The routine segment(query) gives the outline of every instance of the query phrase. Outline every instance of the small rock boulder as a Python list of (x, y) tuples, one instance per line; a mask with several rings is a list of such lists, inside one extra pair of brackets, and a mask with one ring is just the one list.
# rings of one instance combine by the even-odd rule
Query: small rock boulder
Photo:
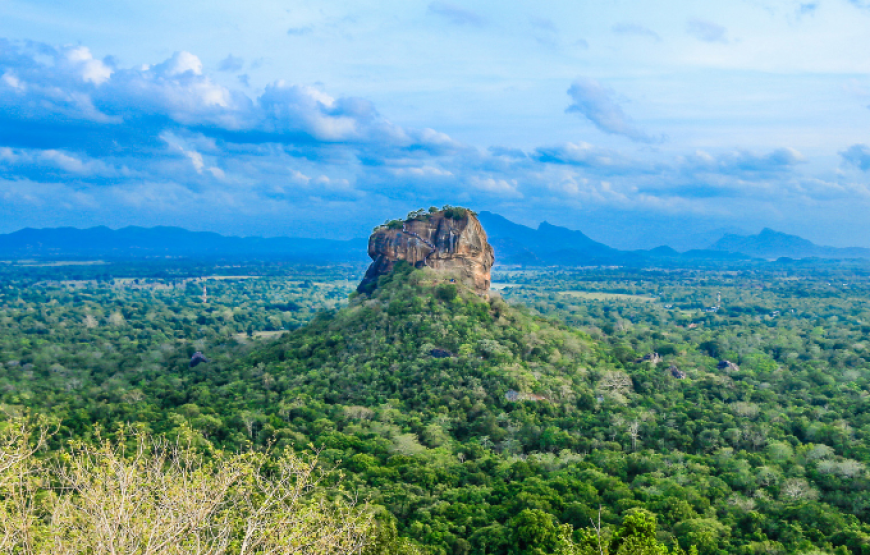
[(725, 360), (721, 360), (716, 367), (720, 370), (725, 370), (731, 372), (736, 372), (740, 370), (739, 366), (732, 362)]
[(208, 360), (201, 352), (197, 351), (191, 358), (189, 365), (190, 369), (202, 363), (207, 363)]
[(634, 361), (637, 363), (649, 362), (654, 366), (662, 362), (663, 360), (662, 356), (658, 353), (650, 353), (645, 355), (641, 358)]

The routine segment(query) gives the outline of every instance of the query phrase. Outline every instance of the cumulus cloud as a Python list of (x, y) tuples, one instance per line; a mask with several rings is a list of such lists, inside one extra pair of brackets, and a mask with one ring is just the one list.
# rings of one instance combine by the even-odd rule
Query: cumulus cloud
[(522, 194), (518, 189), (518, 181), (515, 179), (502, 179), (491, 177), (487, 177), (473, 176), (470, 181), (471, 185), (478, 190), (488, 193), (493, 193), (502, 196), (517, 198), (522, 198)]
[[(162, 204), (147, 200), (157, 192), (169, 192), (183, 202), (217, 202), (257, 211), (264, 210), (264, 203), (292, 203), (328, 203), (360, 198), (367, 190), (382, 191), (382, 184), (360, 178), (364, 166), (385, 168), (371, 174), (405, 182), (413, 192), (417, 183), (454, 178), (455, 163), (444, 167), (436, 161), (440, 157), (461, 156), (473, 150), (438, 130), (406, 128), (392, 123), (381, 115), (369, 100), (332, 95), (319, 88), (275, 81), (254, 98), (217, 83), (205, 71), (201, 60), (191, 52), (178, 52), (162, 62), (125, 68), (93, 58), (87, 49), (56, 48), (45, 44), (0, 42), (0, 179), (63, 183), (105, 203), (135, 204), (132, 209), (158, 210)], [(134, 203), (133, 189), (145, 196)], [(189, 188), (190, 194), (178, 195), (179, 188)], [(144, 183), (164, 185), (143, 188)]]
[[(353, 210), (363, 202), (385, 212), (377, 217), (412, 207), (461, 201), (478, 206), (516, 206), (518, 210), (617, 209), (726, 213), (729, 199), (753, 199), (777, 208), (783, 199), (810, 204), (868, 197), (867, 185), (808, 179), (797, 171), (805, 158), (795, 150), (700, 152), (674, 159), (644, 148), (607, 149), (582, 141), (518, 149), (510, 145), (480, 149), (467, 145), (436, 129), (407, 127), (391, 121), (366, 99), (339, 95), (319, 87), (274, 81), (254, 96), (221, 84), (194, 53), (180, 52), (154, 64), (123, 67), (109, 59), (97, 60), (86, 48), (0, 41), (0, 220), (42, 225), (56, 224), (59, 218), (111, 222), (149, 224), (178, 222), (177, 214), (202, 214), (209, 219), (187, 224), (213, 228), (228, 222), (265, 222), (259, 230), (276, 222), (286, 223), (288, 212), (326, 221), (338, 211), (369, 222), (370, 210)], [(592, 79), (579, 79), (568, 91), (572, 101), (568, 111), (588, 119), (601, 130), (643, 143), (654, 141), (625, 114), (613, 91)], [(870, 147), (856, 144), (840, 154), (846, 163), (870, 171)]]
[(178, 76), (188, 74), (195, 76), (202, 75), (203, 66), (201, 60), (195, 55), (186, 51), (181, 51), (173, 54), (173, 56), (164, 62), (155, 67), (156, 73), (168, 76)]
[(726, 36), (727, 31), (724, 27), (708, 21), (697, 19), (692, 19), (687, 22), (686, 31), (699, 40), (707, 42), (711, 42), (728, 43)]
[(485, 24), (485, 19), (480, 15), (475, 12), (452, 3), (441, 0), (437, 0), (430, 3), (428, 7), (428, 11), (433, 14), (440, 16), (457, 25), (466, 25), (480, 27)]
[[(351, 97), (334, 97), (316, 88), (277, 81), (267, 86), (259, 97), (253, 98), (217, 83), (204, 73), (202, 61), (191, 52), (178, 52), (162, 63), (131, 68), (112, 68), (92, 58), (86, 49), (55, 49), (46, 45), (17, 44), (7, 43), (0, 53), (0, 143), (9, 146), (37, 146), (39, 142), (46, 148), (84, 148), (92, 151), (124, 149), (156, 144), (161, 133), (169, 127), (177, 126), (232, 142), (294, 144), (309, 148), (328, 143), (372, 144), (387, 149), (415, 149), (428, 152), (443, 152), (462, 147), (448, 136), (428, 129), (418, 130), (401, 128), (381, 116), (369, 101)], [(100, 133), (87, 132), (96, 127), (101, 127)]]
[(111, 77), (113, 70), (100, 60), (95, 60), (88, 48), (82, 46), (68, 49), (65, 51), (65, 60), (79, 71), (81, 78), (85, 81), (93, 83), (98, 85), (103, 83)]
[(630, 35), (648, 38), (656, 41), (661, 42), (661, 37), (654, 31), (648, 28), (638, 24), (622, 22), (614, 25), (611, 29), (614, 33), (624, 35)]
[(624, 136), (634, 141), (648, 143), (656, 142), (654, 138), (640, 130), (623, 111), (616, 98), (616, 94), (613, 90), (590, 78), (581, 77), (576, 80), (567, 91), (573, 102), (566, 110), (566, 112), (579, 114), (587, 119), (603, 132)]
[(839, 153), (840, 155), (846, 163), (866, 172), (870, 170), (870, 147), (863, 144), (856, 144)]

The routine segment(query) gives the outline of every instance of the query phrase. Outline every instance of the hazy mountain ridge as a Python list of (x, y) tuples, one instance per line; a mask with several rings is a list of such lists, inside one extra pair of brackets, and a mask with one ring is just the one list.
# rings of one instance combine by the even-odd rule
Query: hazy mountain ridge
[(177, 227), (160, 226), (151, 228), (131, 226), (115, 230), (103, 226), (81, 229), (71, 227), (40, 229), (27, 228), (8, 234), (0, 235), (0, 256), (114, 256), (121, 257), (218, 255), (231, 256), (274, 256), (328, 261), (339, 260), (364, 260), (365, 239), (354, 239), (346, 241), (323, 239), (278, 237), (274, 238), (224, 236), (214, 232), (196, 232)]
[(775, 231), (769, 228), (765, 228), (757, 234), (746, 236), (731, 234), (727, 234), (710, 246), (710, 250), (739, 253), (762, 258), (778, 258), (782, 257), (797, 258), (806, 258), (810, 257), (843, 259), (850, 258), (870, 258), (870, 248), (852, 247), (842, 248), (817, 245), (808, 240), (798, 236)]
[[(336, 240), (329, 239), (278, 237), (271, 238), (226, 236), (213, 232), (197, 232), (178, 227), (159, 226), (150, 228), (131, 226), (115, 230), (100, 226), (84, 229), (70, 227), (38, 229), (28, 228), (0, 236), (0, 257), (13, 258), (40, 257), (90, 257), (227, 256), (236, 257), (255, 256), (326, 262), (365, 262), (366, 239)], [(805, 239), (766, 228), (756, 235), (726, 234), (707, 248), (680, 252), (665, 245), (647, 250), (620, 250), (594, 240), (582, 232), (543, 222), (536, 228), (515, 223), (500, 215), (482, 210), (478, 216), (495, 251), (496, 265), (548, 266), (623, 265), (747, 260), (751, 258), (870, 258), (870, 249), (857, 247), (841, 248), (817, 245)]]
[(708, 250), (692, 250), (682, 253), (666, 246), (645, 250), (626, 251), (613, 248), (590, 238), (582, 232), (542, 222), (537, 229), (512, 222), (502, 216), (482, 210), (479, 217), (495, 250), (496, 264), (549, 265), (633, 265), (666, 261), (735, 260), (751, 258), (745, 255)]

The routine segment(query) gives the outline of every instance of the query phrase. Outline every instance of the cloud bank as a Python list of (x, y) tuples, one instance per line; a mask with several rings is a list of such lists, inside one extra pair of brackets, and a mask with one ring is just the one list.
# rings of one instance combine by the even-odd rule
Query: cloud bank
[[(0, 218), (14, 226), (168, 224), (241, 233), (318, 235), (327, 229), (338, 236), (362, 235), (375, 222), (408, 208), (443, 203), (463, 203), (512, 215), (622, 212), (727, 219), (747, 212), (835, 203), (869, 202), (866, 179), (808, 177), (806, 156), (786, 146), (759, 151), (742, 149), (703, 151), (675, 156), (649, 152), (648, 145), (657, 141), (626, 116), (614, 91), (591, 79), (580, 78), (570, 85), (568, 113), (582, 116), (604, 133), (632, 140), (627, 149), (598, 146), (588, 133), (578, 132), (576, 139), (528, 148), (469, 145), (433, 128), (414, 128), (391, 121), (368, 99), (331, 93), (323, 88), (275, 80), (252, 95), (220, 84), (219, 75), (210, 75), (197, 55), (182, 51), (156, 63), (122, 67), (112, 58), (97, 59), (85, 46), (57, 47), (41, 43), (0, 41)], [(870, 171), (870, 148), (855, 144), (841, 153), (845, 175)], [(230, 55), (218, 64), (218, 71), (235, 72), (244, 68), (244, 60)]]

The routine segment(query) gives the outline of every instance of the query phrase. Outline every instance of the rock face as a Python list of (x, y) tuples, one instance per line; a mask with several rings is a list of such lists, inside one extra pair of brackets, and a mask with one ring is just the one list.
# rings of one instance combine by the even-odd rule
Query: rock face
[(437, 271), (451, 272), (482, 295), (489, 290), (494, 256), (492, 247), (488, 243), (486, 234), (476, 216), (469, 210), (451, 209), (418, 215), (403, 222), (394, 222), (376, 229), (369, 238), (368, 253), (373, 260), (358, 288), (362, 292), (370, 290), (380, 276), (391, 272), (396, 262), (403, 260), (419, 268), (426, 266)]

